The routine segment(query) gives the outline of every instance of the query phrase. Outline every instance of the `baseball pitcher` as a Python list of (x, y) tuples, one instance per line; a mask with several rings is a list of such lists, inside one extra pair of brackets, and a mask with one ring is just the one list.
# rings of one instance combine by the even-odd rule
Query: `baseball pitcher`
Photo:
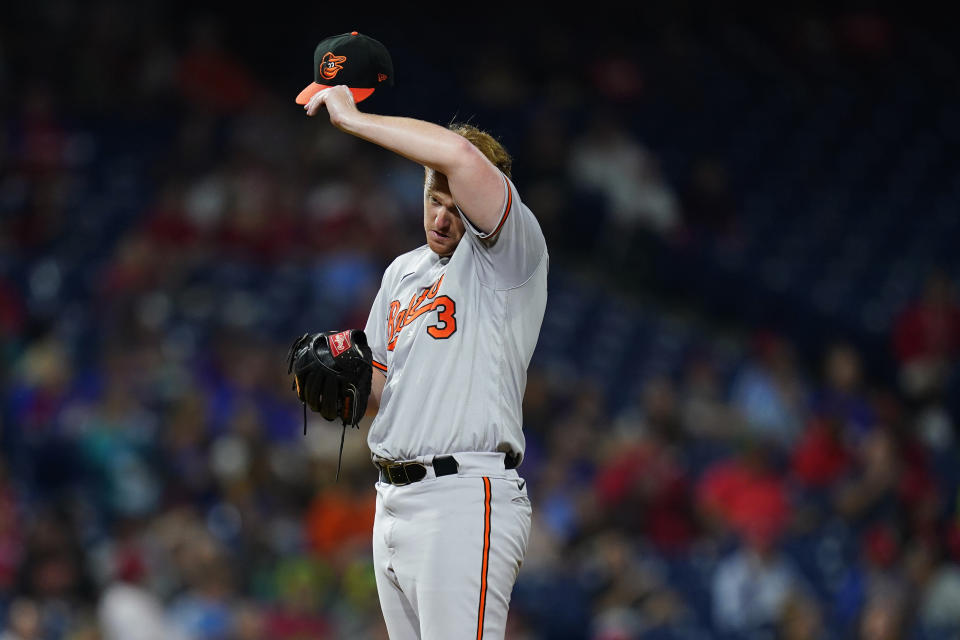
[[(298, 395), (318, 412), (328, 404), (325, 416), (356, 424), (358, 408), (377, 407), (367, 440), (379, 475), (373, 542), (373, 554), (379, 597), (389, 636), (394, 640), (504, 638), (510, 595), (525, 553), (531, 525), (531, 505), (518, 467), (525, 451), (521, 409), (527, 370), (541, 327), (547, 296), (548, 251), (539, 224), (511, 181), (511, 157), (493, 137), (467, 124), (445, 127), (414, 119), (363, 113), (355, 103), (367, 95), (327, 77), (335, 65), (348, 70), (353, 53), (323, 41), (316, 51), (322, 75), (298, 97), (309, 117), (325, 111), (331, 123), (342, 131), (381, 146), (425, 167), (423, 209), (424, 245), (396, 258), (385, 271), (365, 328), (303, 337), (290, 355), (294, 374), (307, 362), (325, 375), (296, 375)], [(361, 363), (365, 354), (372, 368), (345, 387), (329, 381), (337, 375), (337, 359), (352, 352)], [(365, 37), (355, 34), (340, 36), (352, 44)], [(392, 68), (377, 70), (377, 77), (392, 74)]]

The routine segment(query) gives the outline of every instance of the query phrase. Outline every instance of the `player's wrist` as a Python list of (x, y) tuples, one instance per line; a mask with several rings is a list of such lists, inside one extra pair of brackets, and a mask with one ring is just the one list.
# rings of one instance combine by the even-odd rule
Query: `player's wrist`
[(342, 131), (356, 136), (363, 137), (363, 131), (368, 122), (370, 114), (365, 113), (358, 110), (354, 104), (349, 107), (331, 114), (331, 123)]
[(352, 119), (348, 108), (329, 109), (329, 114), (330, 122), (337, 128), (343, 131), (351, 132), (349, 128)]

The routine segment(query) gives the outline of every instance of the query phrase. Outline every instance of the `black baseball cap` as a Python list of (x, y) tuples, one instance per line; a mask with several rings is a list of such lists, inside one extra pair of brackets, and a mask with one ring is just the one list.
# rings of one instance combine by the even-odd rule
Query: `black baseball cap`
[(354, 31), (352, 32), (326, 38), (317, 45), (314, 55), (314, 82), (302, 90), (295, 100), (297, 104), (307, 104), (312, 96), (321, 90), (336, 85), (347, 85), (353, 94), (355, 102), (359, 102), (367, 98), (382, 84), (393, 86), (393, 64), (389, 53), (383, 44), (373, 38)]

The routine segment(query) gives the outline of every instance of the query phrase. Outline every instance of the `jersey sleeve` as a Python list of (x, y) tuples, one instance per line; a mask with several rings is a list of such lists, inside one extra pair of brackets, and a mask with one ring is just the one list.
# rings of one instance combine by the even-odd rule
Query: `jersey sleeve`
[(387, 374), (386, 326), (387, 319), (386, 298), (382, 284), (373, 303), (364, 331), (372, 353), (373, 367), (385, 375)]
[(488, 233), (480, 230), (469, 220), (468, 212), (459, 211), (473, 245), (474, 251), (479, 258), (480, 272), (485, 284), (498, 289), (507, 289), (521, 285), (530, 277), (544, 258), (547, 251), (544, 237), (538, 221), (528, 207), (523, 204), (515, 187), (509, 178), (502, 174), (505, 193), (504, 207), (498, 223), (494, 230)]

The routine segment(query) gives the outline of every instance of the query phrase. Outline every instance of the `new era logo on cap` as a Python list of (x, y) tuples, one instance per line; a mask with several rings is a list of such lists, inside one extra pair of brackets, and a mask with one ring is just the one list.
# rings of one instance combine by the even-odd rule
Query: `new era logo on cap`
[(383, 44), (373, 38), (354, 31), (325, 39), (317, 45), (314, 55), (314, 82), (307, 86), (296, 98), (297, 104), (307, 104), (312, 96), (321, 90), (336, 85), (345, 85), (349, 87), (354, 96), (355, 102), (360, 102), (370, 96), (376, 88), (385, 82), (391, 87), (393, 83), (393, 64), (389, 53)]

